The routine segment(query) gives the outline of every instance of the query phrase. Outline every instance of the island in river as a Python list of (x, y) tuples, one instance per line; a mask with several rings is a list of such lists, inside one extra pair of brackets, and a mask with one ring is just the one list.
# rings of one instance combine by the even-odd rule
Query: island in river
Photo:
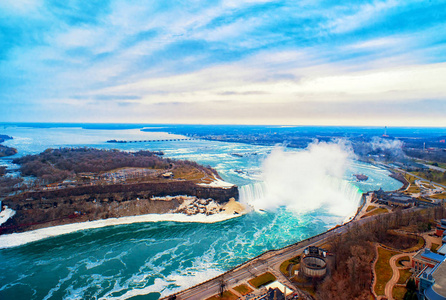
[(37, 155), (29, 155), (13, 160), (20, 168), (21, 175), (27, 179), (26, 184), (21, 183), (15, 192), (4, 197), (3, 204), (16, 213), (0, 227), (1, 233), (21, 232), (46, 227), (71, 223), (150, 214), (180, 213), (189, 215), (200, 214), (209, 215), (223, 212), (237, 214), (242, 213), (242, 207), (234, 204), (238, 196), (237, 186), (223, 182), (216, 171), (210, 167), (203, 166), (191, 161), (163, 158), (160, 153), (147, 151), (129, 152), (114, 150), (102, 150), (90, 148), (63, 148), (59, 149), (49, 149)]
[(7, 140), (13, 139), (11, 136), (5, 135), (0, 134), (0, 158), (1, 157), (11, 156), (16, 154), (17, 153), (17, 149), (10, 147), (2, 145), (1, 144), (2, 143)]

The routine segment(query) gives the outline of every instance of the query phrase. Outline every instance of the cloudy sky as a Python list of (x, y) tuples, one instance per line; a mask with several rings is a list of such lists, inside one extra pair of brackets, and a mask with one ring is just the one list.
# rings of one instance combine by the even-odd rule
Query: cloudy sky
[(446, 1), (439, 0), (425, 1), (406, 0), (366, 1), (301, 0), (283, 1), (240, 0), (210, 1), (66, 0), (0, 0), (0, 121), (187, 123), (208, 123), (310, 125), (446, 126)]

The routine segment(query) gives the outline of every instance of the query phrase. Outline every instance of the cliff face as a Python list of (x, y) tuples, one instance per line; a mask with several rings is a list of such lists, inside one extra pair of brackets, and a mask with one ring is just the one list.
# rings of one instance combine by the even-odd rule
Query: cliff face
[[(5, 203), (9, 203), (26, 200), (31, 201), (49, 199), (54, 199), (69, 198), (75, 196), (89, 195), (89, 199), (94, 198), (108, 198), (113, 196), (106, 196), (109, 194), (116, 194), (115, 196), (119, 198), (128, 197), (137, 199), (138, 195), (148, 199), (153, 196), (184, 195), (196, 196), (200, 198), (211, 198), (221, 203), (227, 202), (232, 197), (238, 200), (238, 188), (235, 186), (226, 189), (222, 188), (218, 188), (199, 186), (190, 181), (170, 181), (168, 182), (150, 182), (131, 184), (92, 185), (52, 190), (47, 190), (32, 192), (27, 192), (4, 199)], [(117, 195), (122, 194), (122, 196)]]
[(177, 209), (181, 204), (179, 199), (165, 200), (149, 200), (153, 197), (184, 195), (194, 196), (205, 199), (211, 198), (220, 204), (224, 204), (231, 198), (238, 199), (238, 190), (236, 186), (228, 189), (198, 186), (191, 182), (184, 181), (165, 182), (87, 186), (78, 187), (47, 191), (28, 192), (6, 198), (3, 203), (16, 211), (16, 215), (4, 225), (3, 233), (29, 230), (62, 224), (118, 217), (146, 214), (162, 214)]

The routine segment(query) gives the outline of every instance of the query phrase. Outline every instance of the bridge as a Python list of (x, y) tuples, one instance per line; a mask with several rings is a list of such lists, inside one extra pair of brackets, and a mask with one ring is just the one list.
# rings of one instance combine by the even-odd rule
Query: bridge
[(107, 143), (141, 143), (160, 142), (170, 142), (179, 141), (196, 140), (192, 138), (179, 138), (177, 139), (168, 139), (150, 140), (118, 140), (112, 139), (114, 140), (108, 140)]

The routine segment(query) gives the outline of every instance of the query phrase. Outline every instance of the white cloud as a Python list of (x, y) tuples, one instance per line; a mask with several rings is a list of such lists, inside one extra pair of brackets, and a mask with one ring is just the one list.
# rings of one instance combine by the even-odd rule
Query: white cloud
[(403, 47), (407, 42), (407, 40), (402, 38), (389, 37), (385, 37), (383, 38), (379, 38), (363, 41), (346, 46), (347, 50), (348, 48), (357, 49), (368, 49), (372, 50), (378, 48), (385, 48), (398, 46), (399, 47)]
[[(446, 86), (442, 83), (446, 75), (446, 63), (402, 66), (387, 68), (382, 67), (358, 71), (349, 71), (348, 67), (337, 64), (328, 64), (301, 66), (297, 62), (293, 65), (286, 65), (287, 61), (297, 58), (303, 59), (307, 58), (312, 59), (310, 54), (286, 52), (269, 60), (265, 59), (261, 64), (254, 58), (250, 58), (245, 61), (206, 68), (198, 71), (185, 74), (153, 78), (148, 78), (124, 85), (115, 86), (97, 91), (100, 94), (121, 94), (136, 93), (142, 97), (146, 103), (171, 102), (200, 102), (234, 99), (238, 101), (250, 103), (257, 102), (273, 102), (278, 100), (292, 103), (310, 101), (386, 101), (390, 99), (398, 101), (433, 99), (444, 99), (446, 92)], [(286, 71), (290, 76), (279, 76)]]
[(42, 7), (43, 1), (41, 0), (4, 0), (0, 1), (0, 9), (3, 13), (7, 12), (11, 14), (18, 15), (27, 15), (32, 17), (32, 16), (38, 9)]
[(388, 0), (386, 1), (374, 1), (373, 3), (360, 6), (358, 10), (354, 14), (348, 15), (343, 15), (343, 14), (335, 16), (334, 20), (328, 23), (327, 28), (333, 33), (344, 33), (352, 31), (365, 25), (371, 22), (380, 17), (383, 12), (398, 5), (400, 1), (392, 0)]

